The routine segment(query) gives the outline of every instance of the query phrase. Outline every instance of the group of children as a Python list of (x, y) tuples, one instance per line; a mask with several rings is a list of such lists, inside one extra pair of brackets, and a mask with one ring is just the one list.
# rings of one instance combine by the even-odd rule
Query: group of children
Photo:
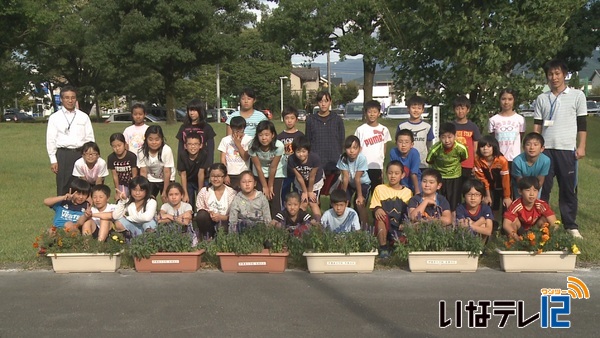
[[(45, 199), (44, 203), (56, 211), (54, 225), (81, 230), (83, 234), (96, 234), (99, 240), (105, 240), (110, 230), (127, 231), (134, 236), (153, 229), (161, 222), (182, 223), (197, 239), (213, 237), (219, 225), (235, 232), (259, 222), (288, 228), (297, 234), (312, 224), (320, 223), (334, 231), (366, 230), (370, 211), (374, 217), (374, 227), (381, 246), (381, 256), (387, 255), (389, 241), (400, 238), (406, 220), (439, 219), (442, 224), (468, 227), (485, 236), (493, 234), (494, 212), (505, 209), (503, 227), (512, 237), (541, 221), (554, 221), (555, 217), (547, 203), (538, 199), (540, 188), (549, 168), (549, 161), (542, 152), (544, 140), (540, 134), (530, 133), (523, 140), (524, 153), (520, 153), (521, 136), (525, 129), (524, 119), (514, 112), (514, 93), (508, 89), (501, 93), (501, 112), (489, 120), (490, 135), (482, 137), (476, 125), (467, 119), (471, 104), (466, 97), (458, 97), (453, 104), (457, 120), (440, 126), (438, 143), (433, 144), (434, 137), (431, 126), (422, 119), (426, 101), (417, 95), (406, 101), (411, 118), (398, 126), (395, 137), (396, 146), (388, 152), (390, 161), (385, 169), (386, 184), (383, 179), (386, 143), (392, 139), (389, 130), (378, 122), (382, 108), (376, 100), (364, 103), (365, 121), (354, 134), (343, 139), (342, 152), (336, 164), (339, 176), (332, 188), (328, 178), (332, 170), (323, 164), (310, 139), (296, 128), (298, 113), (294, 108), (286, 108), (282, 114), (286, 129), (278, 135), (273, 123), (253, 109), (254, 93), (246, 89), (241, 98), (241, 111), (227, 120), (228, 135), (222, 138), (217, 148), (220, 153), (220, 163), (213, 163), (215, 132), (205, 120), (202, 102), (194, 100), (187, 106), (187, 120), (177, 133), (178, 153), (176, 161), (159, 125), (144, 125), (145, 109), (140, 103), (132, 107), (133, 125), (109, 137), (113, 151), (104, 162), (97, 143), (87, 142), (73, 172), (74, 179), (68, 194)], [(324, 124), (334, 118), (327, 114), (331, 100), (327, 92), (318, 94)], [(103, 181), (112, 170), (116, 204), (110, 204), (111, 190)], [(321, 213), (320, 193), (330, 194), (331, 209)], [(181, 183), (174, 182), (177, 170)], [(163, 203), (158, 211), (158, 196)]]

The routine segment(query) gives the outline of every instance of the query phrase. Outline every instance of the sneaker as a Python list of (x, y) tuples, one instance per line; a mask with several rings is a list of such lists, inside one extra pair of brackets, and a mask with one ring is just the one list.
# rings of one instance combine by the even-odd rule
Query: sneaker
[(378, 256), (378, 258), (383, 259), (389, 258), (390, 256), (389, 252), (386, 250), (380, 250)]
[(569, 229), (567, 230), (574, 238), (583, 239), (583, 237), (580, 233), (578, 229)]

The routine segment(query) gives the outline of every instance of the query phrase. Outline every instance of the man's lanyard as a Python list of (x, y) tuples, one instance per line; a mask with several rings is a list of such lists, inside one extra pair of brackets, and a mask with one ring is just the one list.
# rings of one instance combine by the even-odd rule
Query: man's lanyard
[(557, 104), (556, 106), (556, 104), (558, 100), (560, 95), (568, 88), (566, 87), (559, 93), (558, 93), (554, 101), (551, 100), (551, 91), (548, 95), (550, 106), (549, 120), (553, 120), (553, 116), (555, 112)]

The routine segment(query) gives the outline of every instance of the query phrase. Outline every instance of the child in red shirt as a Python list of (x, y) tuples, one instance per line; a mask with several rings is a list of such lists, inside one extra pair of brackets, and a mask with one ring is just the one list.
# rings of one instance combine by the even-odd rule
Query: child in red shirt
[(519, 240), (519, 236), (534, 225), (539, 227), (546, 223), (553, 224), (557, 219), (547, 202), (538, 199), (538, 195), (540, 188), (539, 180), (536, 177), (530, 176), (520, 180), (518, 184), (518, 189), (521, 197), (514, 201), (504, 214), (503, 228), (514, 240)]

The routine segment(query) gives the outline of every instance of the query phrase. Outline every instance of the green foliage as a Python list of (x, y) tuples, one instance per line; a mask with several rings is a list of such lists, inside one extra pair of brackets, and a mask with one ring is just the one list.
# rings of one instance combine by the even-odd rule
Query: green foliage
[(287, 251), (290, 235), (286, 229), (269, 226), (262, 223), (245, 229), (242, 233), (232, 232), (227, 233), (224, 228), (219, 228), (214, 242), (216, 247), (217, 252), (235, 253), (241, 255), (260, 252), (264, 249), (270, 249), (271, 252), (280, 253)]
[(455, 96), (468, 94), (473, 107), (469, 117), (482, 127), (489, 113), (499, 109), (497, 93), (503, 88), (511, 87), (519, 93), (517, 104), (531, 101), (538, 92), (537, 85), (545, 81), (540, 66), (548, 60), (554, 57), (566, 40), (564, 24), (572, 14), (582, 6), (584, 0), (514, 1), (495, 0), (489, 1), (465, 1), (447, 0), (435, 1), (420, 0), (416, 1), (380, 1), (383, 20), (382, 39), (389, 47), (388, 61), (392, 66), (397, 89), (401, 91), (417, 91), (432, 104), (444, 103), (450, 106)]
[(535, 226), (531, 228), (516, 240), (511, 237), (504, 237), (500, 246), (501, 250), (518, 251), (526, 251), (534, 253), (540, 253), (548, 251), (567, 251), (571, 253), (579, 253), (579, 249), (575, 244), (575, 240), (573, 236), (566, 231), (559, 221), (553, 225), (546, 223), (540, 227)]
[(406, 238), (406, 243), (396, 242), (395, 253), (403, 259), (407, 259), (409, 252), (433, 251), (437, 252), (442, 251), (467, 251), (474, 256), (478, 256), (483, 249), (484, 243), (481, 237), (470, 230), (470, 229), (458, 226), (451, 226), (447, 227), (437, 220), (423, 221), (414, 224), (406, 223), (404, 226), (404, 231)]
[(354, 231), (346, 233), (335, 233), (328, 229), (321, 226), (313, 226), (303, 234), (300, 240), (303, 251), (318, 253), (343, 253), (347, 254), (353, 252), (371, 252), (379, 246), (377, 240), (370, 232), (364, 231)]
[(340, 104), (344, 104), (344, 105), (350, 102), (356, 98), (358, 96), (359, 92), (358, 85), (356, 82), (352, 81), (343, 86), (339, 87), (338, 91), (339, 95), (339, 101), (333, 103)]
[(570, 17), (565, 25), (565, 34), (568, 38), (562, 47), (557, 53), (557, 57), (564, 60), (567, 64), (568, 69), (573, 72), (581, 70), (585, 65), (585, 59), (591, 56), (595, 48), (599, 45), (600, 39), (600, 30), (598, 18), (600, 17), (600, 1), (596, 0), (589, 1)]
[(196, 248), (192, 246), (192, 239), (189, 233), (182, 231), (181, 225), (174, 223), (162, 223), (164, 224), (159, 224), (155, 231), (149, 232), (144, 232), (143, 234), (132, 239), (130, 247), (130, 254), (137, 259), (148, 258), (153, 254), (160, 252), (193, 252)]
[(114, 254), (123, 251), (126, 244), (123, 236), (119, 232), (108, 237), (106, 241), (101, 242), (91, 236), (86, 236), (82, 235), (77, 231), (69, 231), (62, 228), (57, 228), (53, 226), (49, 229), (44, 231), (38, 236), (32, 246), (38, 250), (38, 256), (48, 253), (103, 253)]
[[(291, 54), (277, 43), (263, 40), (257, 29), (245, 29), (239, 34), (238, 48), (235, 52), (236, 57), (222, 64), (221, 82), (223, 87), (222, 91), (238, 96), (245, 87), (250, 87), (255, 90), (257, 97), (255, 108), (260, 109), (269, 109), (273, 112), (280, 110), (280, 76), (290, 76), (291, 62)], [(289, 93), (287, 85), (288, 80), (284, 80), (284, 92)], [(289, 101), (284, 98), (285, 103)]]

